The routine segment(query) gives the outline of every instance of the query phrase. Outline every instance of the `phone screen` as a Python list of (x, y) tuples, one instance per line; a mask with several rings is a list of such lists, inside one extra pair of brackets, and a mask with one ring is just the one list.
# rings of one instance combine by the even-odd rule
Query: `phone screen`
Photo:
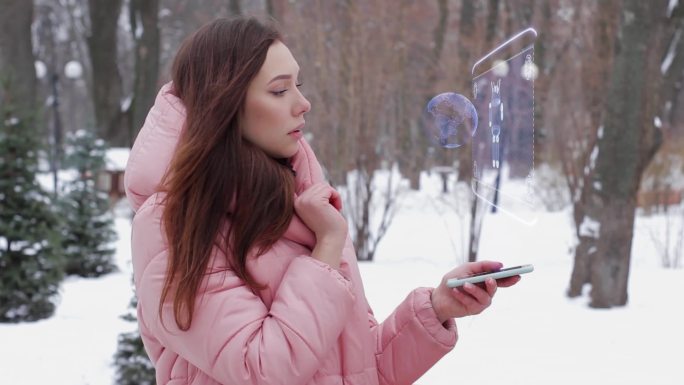
[(466, 276), (468, 277), (475, 277), (490, 274), (492, 273), (505, 271), (517, 269), (521, 268), (523, 266), (513, 266), (515, 267), (510, 267), (501, 269), (499, 270), (495, 270), (478, 273), (471, 275)]

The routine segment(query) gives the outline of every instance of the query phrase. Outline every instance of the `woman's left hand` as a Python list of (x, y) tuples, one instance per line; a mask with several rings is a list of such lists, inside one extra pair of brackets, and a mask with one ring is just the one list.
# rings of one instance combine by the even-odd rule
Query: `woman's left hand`
[(456, 318), (479, 314), (490, 305), (498, 287), (509, 287), (515, 284), (520, 280), (520, 276), (515, 276), (497, 280), (490, 278), (485, 281), (484, 284), (475, 284), (467, 283), (463, 286), (456, 288), (450, 288), (446, 286), (446, 280), (453, 278), (457, 278), (488, 271), (493, 271), (501, 269), (503, 265), (499, 262), (487, 261), (481, 261), (463, 264), (445, 274), (439, 286), (433, 290), (431, 299), (433, 307), (441, 324), (450, 318)]

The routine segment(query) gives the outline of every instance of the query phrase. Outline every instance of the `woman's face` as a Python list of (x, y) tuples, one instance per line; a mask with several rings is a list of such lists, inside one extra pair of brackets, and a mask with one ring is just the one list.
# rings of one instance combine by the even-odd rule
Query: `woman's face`
[(310, 110), (311, 106), (308, 100), (303, 96), (298, 87), (298, 81), (299, 67), (290, 51), (283, 43), (278, 41), (270, 46), (264, 63), (257, 75), (250, 84), (247, 91), (245, 106), (242, 122), (242, 134), (244, 138), (261, 149), (274, 158), (288, 158), (294, 155), (298, 149), (298, 140), (303, 135), (304, 114)]

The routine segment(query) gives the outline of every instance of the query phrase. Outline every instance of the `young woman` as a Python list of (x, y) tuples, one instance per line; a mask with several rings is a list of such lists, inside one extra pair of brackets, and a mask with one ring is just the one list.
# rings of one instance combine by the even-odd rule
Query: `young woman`
[[(415, 288), (383, 323), (377, 323), (367, 302), (338, 194), (324, 179), (315, 155), (303, 137), (305, 115), (312, 107), (298, 89), (299, 66), (276, 29), (251, 18), (230, 20), (220, 19), (203, 26), (182, 44), (172, 67), (172, 82), (162, 88), (133, 147), (125, 174), (126, 193), (136, 213), (132, 230), (132, 253), (140, 332), (147, 352), (155, 366), (157, 384), (411, 384), (455, 346), (457, 334), (453, 318), (476, 314), (488, 307), (498, 284), (492, 279), (481, 287), (470, 285), (459, 291), (446, 288), (446, 278), (500, 268), (497, 262), (482, 262), (463, 265), (446, 274), (437, 288)], [(512, 286), (520, 277), (499, 281), (498, 286)]]

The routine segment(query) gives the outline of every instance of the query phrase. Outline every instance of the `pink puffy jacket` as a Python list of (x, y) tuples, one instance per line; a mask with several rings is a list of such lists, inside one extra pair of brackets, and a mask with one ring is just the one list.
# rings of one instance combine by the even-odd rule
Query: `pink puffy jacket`
[[(366, 300), (352, 244), (348, 238), (339, 271), (309, 256), (315, 241), (314, 235), (296, 215), (282, 238), (264, 255), (248, 261), (248, 268), (258, 282), (269, 286), (256, 296), (230, 271), (208, 273), (202, 285), (190, 330), (180, 331), (175, 323), (171, 304), (165, 305), (162, 312), (163, 325), (157, 312), (167, 264), (167, 241), (161, 227), (162, 205), (158, 185), (169, 163), (184, 122), (184, 108), (181, 101), (171, 93), (171, 85), (167, 84), (161, 89), (130, 154), (125, 174), (126, 195), (136, 213), (132, 225), (132, 255), (139, 327), (146, 350), (156, 369), (157, 384), (231, 384), (309, 384), (342, 385), (411, 384), (454, 347), (458, 335), (453, 320), (448, 321), (446, 329), (438, 320), (430, 302), (431, 288), (416, 288), (383, 323), (378, 324)], [(299, 152), (291, 159), (296, 175), (297, 190), (323, 179), (321, 168), (307, 142), (301, 139)], [(216, 272), (227, 266), (226, 256), (215, 248), (210, 266)]]

